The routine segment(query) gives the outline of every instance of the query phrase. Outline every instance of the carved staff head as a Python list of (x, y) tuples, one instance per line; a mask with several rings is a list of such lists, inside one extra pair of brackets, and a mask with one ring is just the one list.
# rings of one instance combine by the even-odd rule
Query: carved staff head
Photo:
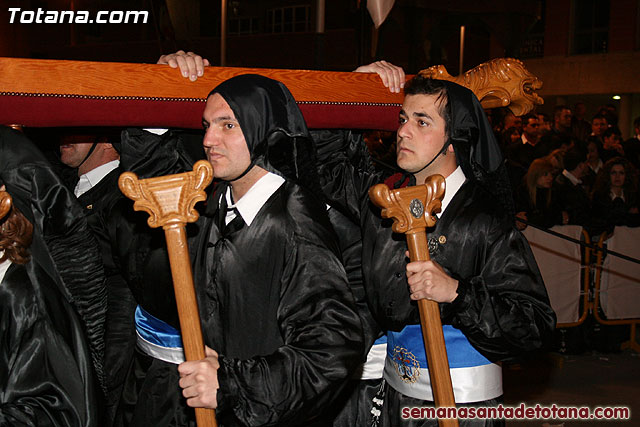
[(148, 225), (153, 228), (161, 226), (165, 228), (178, 224), (183, 224), (196, 221), (198, 217), (195, 204), (206, 199), (205, 189), (211, 182), (213, 175), (213, 170), (208, 161), (201, 160), (195, 163), (193, 171), (184, 173), (151, 178), (139, 180), (136, 174), (129, 172), (123, 173), (119, 179), (119, 186), (123, 194), (134, 201), (134, 209), (138, 211), (145, 211), (149, 213)]
[(392, 230), (397, 233), (413, 233), (423, 231), (428, 227), (433, 227), (436, 222), (435, 213), (439, 213), (445, 192), (445, 178), (441, 175), (437, 174), (428, 177), (423, 185), (419, 185), (398, 189), (390, 190), (386, 184), (374, 185), (369, 191), (369, 196), (373, 203), (382, 209), (381, 214), (382, 218), (393, 218)]

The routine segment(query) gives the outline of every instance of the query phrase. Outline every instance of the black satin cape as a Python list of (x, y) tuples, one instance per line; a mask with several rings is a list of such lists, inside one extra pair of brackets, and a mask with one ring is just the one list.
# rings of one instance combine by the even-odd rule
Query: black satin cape
[[(157, 228), (152, 229), (147, 225), (148, 213), (133, 211), (133, 201), (123, 196), (113, 205), (99, 213), (111, 246), (110, 254), (112, 258), (107, 264), (117, 270), (137, 303), (148, 312), (179, 330), (179, 323), (164, 232)], [(114, 426), (184, 426), (194, 422), (193, 410), (187, 407), (180, 393), (176, 366), (150, 357), (135, 349), (135, 340), (125, 352), (120, 349), (106, 353), (114, 358), (105, 360), (120, 366), (127, 362), (122, 392), (113, 423)], [(201, 146), (201, 135), (197, 143), (197, 154), (186, 148), (184, 139), (191, 139), (189, 135), (176, 131), (171, 131), (158, 135), (139, 129), (128, 129), (122, 133), (120, 168), (126, 171), (134, 171), (140, 179), (183, 172), (191, 169), (196, 160), (204, 156)], [(109, 322), (108, 326), (114, 327), (112, 331), (127, 339), (131, 331), (135, 337), (135, 326), (121, 323)], [(129, 316), (128, 300), (121, 300), (115, 310), (110, 310), (116, 315), (124, 310)], [(187, 224), (187, 235), (192, 236), (195, 224)]]
[(0, 351), (6, 362), (1, 364), (2, 396), (0, 411), (0, 425), (53, 425), (92, 426), (98, 424), (98, 402), (104, 377), (102, 369), (104, 322), (106, 306), (105, 281), (99, 250), (73, 194), (64, 186), (37, 148), (22, 133), (0, 126), (0, 184), (5, 184), (14, 204), (34, 226), (33, 241), (30, 247), (31, 259), (25, 266), (11, 265), (1, 285), (2, 323), (0, 329), (4, 345)]
[(251, 225), (222, 236), (212, 218), (204, 218), (194, 268), (201, 317), (206, 343), (221, 353), (221, 368), (217, 371), (220, 384), (218, 418), (222, 425), (311, 425), (313, 419), (319, 417), (339, 391), (351, 372), (363, 359), (362, 329), (337, 251), (335, 237), (324, 212), (324, 206), (300, 187), (290, 182), (286, 182), (267, 202)]
[[(103, 426), (107, 427), (111, 425), (118, 402), (119, 402), (125, 376), (131, 362), (136, 341), (136, 336), (134, 324), (135, 300), (117, 262), (118, 257), (113, 255), (112, 237), (108, 223), (113, 212), (113, 208), (120, 200), (125, 198), (118, 188), (118, 179), (123, 170), (117, 166), (90, 189), (78, 197), (78, 201), (83, 207), (88, 223), (98, 242), (102, 256), (104, 269), (106, 277), (107, 297), (107, 307), (104, 339), (105, 343), (104, 364), (105, 375), (106, 397)], [(127, 198), (129, 210), (131, 210), (131, 201)]]
[[(427, 230), (432, 259), (439, 263), (449, 275), (459, 280), (458, 296), (452, 303), (440, 304), (442, 321), (460, 329), (479, 352), (492, 361), (504, 360), (539, 348), (548, 342), (555, 326), (555, 320), (541, 276), (526, 240), (515, 228), (512, 214), (486, 188), (494, 172), (501, 170), (501, 157), (492, 146), (496, 142), (472, 92), (446, 81), (452, 117), (451, 136), (458, 161), (465, 172), (467, 179), (433, 229)], [(362, 167), (360, 158), (368, 156), (362, 138), (346, 131), (320, 133), (317, 140), (321, 184), (329, 202), (361, 225), (363, 240), (363, 270), (368, 302), (380, 326), (385, 330), (399, 331), (406, 325), (419, 323), (416, 303), (411, 300), (406, 280), (405, 235), (392, 233), (392, 221), (380, 218), (380, 210), (369, 201), (368, 191), (371, 186), (385, 181), (385, 177)], [(385, 182), (392, 187), (407, 181), (400, 173)]]

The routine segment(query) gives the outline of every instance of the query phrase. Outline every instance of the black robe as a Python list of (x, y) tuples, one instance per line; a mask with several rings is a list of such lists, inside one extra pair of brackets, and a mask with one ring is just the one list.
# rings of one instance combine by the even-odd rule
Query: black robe
[(29, 247), (30, 259), (24, 266), (10, 265), (2, 282), (0, 292), (2, 347), (0, 351), (5, 359), (0, 366), (2, 425), (68, 425), (99, 426), (100, 398), (104, 389), (103, 357), (104, 353), (104, 321), (106, 309), (105, 277), (98, 247), (76, 198), (63, 184), (39, 150), (23, 134), (0, 126), (0, 184), (4, 184), (13, 201), (14, 208), (18, 209), (33, 226), (33, 238)]
[(126, 204), (127, 210), (131, 211), (132, 202), (121, 193), (118, 186), (118, 179), (123, 170), (117, 167), (104, 176), (96, 185), (78, 197), (79, 203), (83, 206), (89, 225), (97, 240), (101, 250), (105, 273), (107, 280), (107, 307), (105, 329), (105, 377), (107, 392), (104, 425), (111, 425), (120, 396), (127, 371), (131, 363), (136, 341), (134, 321), (134, 314), (136, 302), (126, 280), (124, 279), (117, 256), (113, 256), (113, 246), (112, 242), (114, 233), (109, 228), (109, 222), (116, 205), (122, 203)]
[[(459, 281), (458, 296), (453, 302), (440, 304), (443, 323), (452, 325), (463, 332), (472, 345), (492, 362), (503, 360), (542, 347), (555, 326), (555, 316), (551, 309), (541, 276), (526, 240), (515, 228), (511, 219), (507, 216), (493, 197), (472, 181), (467, 181), (453, 198), (447, 210), (428, 233), (431, 257), (443, 267), (447, 273)], [(406, 277), (406, 240), (404, 235), (392, 233), (390, 220), (380, 218), (380, 210), (368, 200), (368, 189), (381, 181), (381, 176), (367, 174), (362, 175), (348, 163), (326, 165), (327, 176), (342, 177), (342, 180), (327, 181), (325, 188), (335, 205), (350, 209), (350, 214), (360, 219), (363, 238), (363, 267), (365, 287), (369, 304), (379, 324), (386, 330), (400, 331), (406, 325), (419, 323), (416, 303), (411, 300)], [(444, 235), (445, 243), (439, 242)]]
[[(428, 231), (428, 242), (432, 260), (440, 264), (447, 273), (459, 281), (458, 295), (452, 303), (440, 303), (442, 324), (449, 324), (460, 330), (475, 349), (492, 362), (508, 359), (539, 348), (548, 343), (555, 325), (555, 320), (541, 276), (526, 240), (514, 227), (512, 218), (493, 197), (473, 181), (467, 181), (458, 191), (434, 227)], [(391, 231), (392, 220), (380, 218), (380, 210), (368, 200), (368, 188), (382, 181), (382, 177), (361, 166), (362, 148), (358, 148), (357, 139), (347, 134), (319, 141), (321, 165), (320, 169), (325, 191), (331, 203), (360, 221), (363, 240), (363, 269), (365, 288), (370, 308), (381, 327), (386, 330), (401, 331), (405, 326), (420, 323), (416, 302), (411, 300), (406, 277), (406, 237)], [(380, 421), (383, 426), (400, 425), (404, 420), (399, 420), (400, 408), (433, 404), (425, 400), (411, 399), (387, 385)], [(384, 181), (391, 187), (405, 178), (401, 173)], [(488, 420), (486, 424), (460, 424), (496, 426), (504, 425), (501, 420)], [(437, 426), (436, 420), (411, 423), (411, 425)], [(498, 402), (493, 399), (485, 401), (481, 405), (495, 406)]]
[(604, 232), (612, 233), (616, 226), (636, 227), (640, 226), (640, 214), (630, 212), (634, 207), (637, 211), (640, 207), (637, 196), (631, 192), (627, 191), (628, 194), (625, 193), (625, 200), (619, 197), (612, 199), (610, 194), (599, 192), (593, 194), (592, 208), (593, 216), (593, 226), (591, 232), (595, 241), (597, 235)]
[(295, 184), (286, 181), (264, 205), (252, 223), (226, 236), (222, 236), (212, 218), (203, 218), (194, 269), (200, 311), (206, 343), (220, 353), (221, 366), (217, 373), (220, 382), (218, 418), (222, 425), (309, 425), (313, 419), (323, 415), (322, 410), (334, 398), (355, 366), (362, 361), (362, 330), (340, 261), (334, 235), (321, 203)]
[[(111, 266), (122, 278), (124, 287), (112, 286), (109, 294), (116, 299), (121, 294), (121, 299), (115, 301), (117, 305), (110, 308), (107, 326), (108, 339), (124, 341), (135, 334), (135, 324), (128, 328), (129, 322), (118, 322), (118, 315), (130, 317), (131, 313), (129, 294), (133, 296), (133, 301), (149, 313), (175, 328), (180, 329), (164, 232), (161, 228), (150, 228), (147, 223), (148, 213), (133, 210), (133, 201), (123, 196), (100, 209), (93, 215), (106, 233), (105, 239), (112, 247), (107, 251), (111, 259), (104, 261), (108, 271)], [(193, 410), (187, 407), (178, 384), (177, 366), (148, 356), (135, 347), (135, 341), (127, 347), (114, 348), (106, 353), (108, 365), (125, 367), (125, 376), (113, 426), (157, 426), (173, 425), (184, 426), (195, 423)], [(184, 147), (181, 134), (172, 131), (162, 135), (157, 135), (138, 129), (129, 129), (122, 134), (121, 169), (135, 172), (141, 179), (165, 174), (180, 173), (188, 170), (195, 161)], [(189, 235), (196, 229), (193, 224), (187, 224), (187, 231)], [(116, 396), (120, 389), (114, 388)]]
[(97, 387), (95, 383), (90, 353), (84, 337), (82, 325), (72, 306), (65, 300), (51, 277), (32, 260), (26, 265), (11, 264), (0, 284), (0, 340), (3, 344), (0, 348), (0, 388), (2, 392), (0, 402), (0, 426), (46, 426), (69, 427), (98, 425)]
[[(205, 344), (220, 353), (217, 420), (220, 426), (257, 425), (325, 425), (328, 421), (323, 412), (340, 391), (351, 372), (363, 359), (362, 326), (344, 276), (344, 271), (336, 252), (335, 237), (324, 213), (324, 206), (296, 185), (286, 182), (267, 202), (251, 225), (222, 237), (215, 223), (217, 211), (201, 216), (196, 225), (197, 233), (189, 239), (198, 301)], [(194, 425), (193, 411), (187, 407), (178, 384), (178, 366), (138, 353), (123, 396), (124, 424), (139, 426), (179, 426)], [(172, 297), (166, 290), (167, 282), (157, 272), (167, 268), (161, 266), (162, 250), (152, 250), (144, 281), (134, 292), (145, 306), (171, 325), (175, 319), (171, 309), (160, 301), (171, 302)]]

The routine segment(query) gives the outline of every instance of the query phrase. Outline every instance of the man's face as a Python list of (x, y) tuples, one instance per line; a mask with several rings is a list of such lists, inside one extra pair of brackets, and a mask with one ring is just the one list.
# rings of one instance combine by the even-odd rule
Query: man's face
[(576, 178), (580, 179), (585, 175), (588, 166), (586, 160), (579, 164), (574, 172), (574, 176), (576, 176)]
[(592, 120), (592, 131), (594, 135), (598, 136), (602, 136), (602, 135), (608, 127), (607, 122), (604, 118), (596, 118)]
[(81, 135), (65, 136), (60, 145), (61, 162), (72, 168), (77, 168), (83, 162), (90, 150), (95, 138), (88, 135), (85, 136)]
[(606, 137), (604, 137), (603, 141), (604, 141), (603, 145), (605, 149), (613, 149), (620, 145), (620, 136), (614, 133)]
[(510, 114), (505, 117), (505, 121), (504, 128), (505, 129), (515, 128), (522, 132), (522, 118), (514, 115)]
[[(417, 172), (433, 159), (443, 147), (446, 139), (445, 122), (439, 112), (439, 103), (437, 95), (407, 95), (404, 100), (402, 109), (399, 115), (399, 127), (397, 133), (397, 165), (407, 172)], [(442, 162), (451, 159), (455, 163), (455, 158), (452, 154), (444, 157), (440, 156), (425, 172), (425, 177), (434, 173), (443, 173), (446, 177), (450, 172), (441, 170)]]
[(249, 150), (244, 136), (239, 124), (231, 108), (221, 95), (213, 94), (207, 101), (202, 120), (205, 131), (203, 146), (208, 160), (214, 169), (213, 176), (223, 180), (231, 180), (236, 178), (244, 172), (251, 163)]
[(550, 122), (544, 120), (544, 117), (541, 113), (539, 116), (538, 114), (539, 131), (542, 132), (546, 132), (551, 130), (551, 127)]
[(571, 126), (571, 121), (572, 115), (571, 110), (567, 109), (564, 109), (559, 112), (557, 119), (559, 126), (564, 127), (562, 128), (567, 128)]
[(539, 122), (537, 118), (529, 118), (526, 125), (523, 127), (523, 131), (528, 140), (534, 141), (538, 138), (539, 132)]

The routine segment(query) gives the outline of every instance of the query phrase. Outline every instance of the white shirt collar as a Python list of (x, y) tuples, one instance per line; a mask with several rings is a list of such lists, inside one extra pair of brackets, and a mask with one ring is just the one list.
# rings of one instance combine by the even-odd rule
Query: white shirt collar
[(620, 199), (624, 202), (626, 202), (624, 194), (624, 190), (621, 190), (621, 192), (620, 196), (615, 195), (612, 190), (611, 192), (610, 190), (610, 198), (612, 201), (616, 199), (617, 198), (622, 198)]
[(80, 176), (80, 179), (75, 188), (74, 193), (77, 197), (79, 197), (99, 183), (104, 177), (119, 166), (120, 160), (113, 160), (97, 167), (90, 171)]
[(459, 165), (456, 170), (447, 177), (445, 178), (446, 186), (445, 195), (442, 202), (442, 206), (441, 213), (438, 215), (440, 216), (444, 213), (447, 207), (452, 199), (466, 181), (466, 176)]
[(562, 171), (562, 175), (566, 177), (574, 186), (582, 183), (582, 181), (576, 177), (571, 173), (565, 169)]
[(261, 177), (235, 204), (231, 204), (231, 186), (229, 186), (225, 195), (228, 206), (227, 215), (225, 220), (227, 224), (236, 216), (235, 211), (236, 209), (246, 224), (250, 226), (260, 210), (271, 196), (281, 187), (285, 180), (281, 176), (268, 172), (265, 176)]
[[(8, 259), (7, 259), (1, 263), (0, 264), (0, 283), (1, 283), (6, 273), (6, 272), (11, 265), (13, 263)], [(0, 257), (3, 253), (3, 251), (0, 251)]]
[(521, 138), (523, 145), (524, 145), (528, 144), (533, 145), (526, 137), (524, 133), (522, 133)]
[(144, 128), (143, 130), (160, 136), (165, 134), (170, 129), (164, 128)]
[(602, 160), (600, 159), (599, 159), (597, 164), (595, 168), (589, 163), (588, 164), (589, 168), (596, 173), (602, 168), (603, 164)]

